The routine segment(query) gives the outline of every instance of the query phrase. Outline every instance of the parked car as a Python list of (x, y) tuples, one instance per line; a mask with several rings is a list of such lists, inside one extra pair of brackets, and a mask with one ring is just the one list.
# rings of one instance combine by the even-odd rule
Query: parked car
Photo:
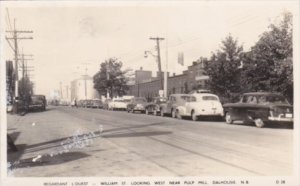
[(223, 113), (223, 108), (218, 96), (213, 94), (205, 93), (200, 93), (202, 94), (197, 94), (189, 95), (191, 96), (185, 98), (185, 104), (179, 105), (177, 106), (176, 111), (176, 117), (178, 118), (182, 118), (183, 116), (187, 116), (192, 118), (192, 120), (196, 121), (201, 116), (211, 116), (216, 117), (223, 118), (224, 112)]
[(192, 96), (188, 94), (173, 94), (171, 95), (170, 95), (168, 100), (165, 104), (161, 104), (161, 108), (160, 113), (161, 116), (165, 116), (167, 114), (172, 114), (170, 115), (174, 118), (179, 117), (177, 118), (181, 118), (178, 112), (178, 109), (176, 109), (180, 106), (183, 106), (188, 101), (186, 100)]
[(102, 101), (98, 99), (93, 99), (95, 100), (91, 100), (91, 108), (102, 108), (103, 106), (103, 105)]
[(118, 99), (111, 101), (109, 104), (109, 109), (112, 110), (126, 110), (127, 108), (127, 102), (124, 102), (126, 101), (119, 99)]
[(29, 110), (36, 110), (45, 111), (46, 109), (46, 97), (43, 95), (32, 95), (28, 106)]
[(81, 107), (86, 108), (88, 105), (88, 100), (79, 100), (78, 102), (78, 106)]
[(152, 102), (148, 103), (145, 107), (145, 112), (147, 115), (151, 113), (154, 115), (158, 115), (159, 114), (161, 109), (161, 105), (166, 103), (167, 101), (168, 100), (164, 97), (154, 97)]
[(85, 104), (86, 108), (92, 108), (93, 104), (92, 100), (90, 99), (84, 100), (86, 101), (85, 103), (86, 105)]
[(283, 122), (289, 124), (293, 124), (293, 105), (289, 104), (285, 97), (280, 94), (267, 92), (254, 92), (250, 93), (246, 93), (242, 95), (241, 100), (237, 103), (229, 103), (223, 105), (225, 113), (225, 117), (226, 123), (231, 124), (237, 120), (254, 122), (256, 126), (260, 128), (271, 122)]
[(147, 101), (146, 98), (142, 97), (134, 97), (136, 98), (132, 98), (130, 102), (127, 105), (127, 111), (132, 113), (136, 111), (145, 112), (145, 106), (147, 105)]

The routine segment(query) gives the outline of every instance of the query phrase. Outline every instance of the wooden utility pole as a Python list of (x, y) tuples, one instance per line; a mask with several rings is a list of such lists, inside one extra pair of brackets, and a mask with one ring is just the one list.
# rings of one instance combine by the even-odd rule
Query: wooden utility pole
[(158, 77), (160, 80), (160, 89), (163, 90), (163, 81), (161, 67), (161, 62), (160, 51), (160, 47), (159, 43), (160, 44), (159, 42), (163, 40), (164, 40), (164, 38), (156, 37), (150, 37), (150, 40), (154, 40), (156, 41), (157, 49), (157, 60), (159, 73)]
[[(15, 84), (14, 97), (15, 95), (14, 104), (14, 113), (16, 113), (18, 112), (17, 107), (19, 94), (18, 96), (18, 83), (19, 79), (18, 74), (18, 58), (19, 54), (18, 45), (18, 41), (24, 39), (34, 39), (31, 37), (20, 37), (19, 34), (22, 33), (33, 33), (33, 31), (16, 30), (16, 19), (14, 19), (14, 28), (10, 30), (8, 30), (5, 32), (12, 33), (12, 36), (10, 37), (6, 37), (7, 42), (8, 40), (9, 45), (12, 49), (14, 51), (15, 61)], [(9, 40), (13, 40), (14, 45), (13, 47)]]

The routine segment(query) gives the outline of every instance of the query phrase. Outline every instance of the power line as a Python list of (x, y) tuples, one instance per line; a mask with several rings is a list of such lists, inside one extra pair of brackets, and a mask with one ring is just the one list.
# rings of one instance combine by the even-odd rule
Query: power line
[[(15, 95), (14, 104), (14, 112), (17, 113), (17, 99), (19, 95), (18, 90), (19, 85), (18, 84), (19, 79), (18, 74), (18, 66), (19, 56), (18, 41), (24, 39), (34, 39), (31, 37), (19, 37), (18, 35), (22, 33), (33, 33), (33, 31), (29, 31), (19, 30), (16, 29), (16, 19), (14, 19), (14, 28), (12, 29), (10, 21), (10, 19), (9, 18), (10, 29), (5, 32), (10, 33), (13, 35), (10, 37), (5, 37), (10, 46), (14, 53), (15, 63), (15, 84), (14, 97)], [(11, 39), (14, 43), (14, 47), (10, 42)], [(8, 17), (9, 17), (9, 13), (7, 8), (6, 10), (7, 10)], [(21, 65), (24, 66), (24, 65), (25, 64)], [(24, 73), (23, 74), (24, 76)]]

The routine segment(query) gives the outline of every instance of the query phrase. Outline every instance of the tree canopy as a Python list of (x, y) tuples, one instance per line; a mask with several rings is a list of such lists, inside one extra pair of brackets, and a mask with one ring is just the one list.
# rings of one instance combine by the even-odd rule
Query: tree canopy
[(235, 39), (229, 34), (222, 42), (221, 49), (216, 52), (212, 54), (211, 59), (206, 63), (205, 68), (206, 73), (210, 78), (209, 83), (209, 87), (212, 91), (229, 99), (232, 97), (232, 94), (239, 92), (241, 88), (240, 85), (240, 70), (241, 62), (243, 54), (243, 47), (239, 45), (237, 39)]
[(98, 91), (100, 95), (105, 95), (108, 91), (111, 97), (124, 95), (128, 89), (126, 75), (127, 71), (122, 71), (122, 62), (115, 58), (109, 58), (104, 62), (100, 64), (100, 70), (95, 74), (93, 78), (94, 84), (94, 88)]
[(245, 65), (243, 69), (242, 84), (248, 85), (247, 89), (253, 91), (261, 91), (259, 90), (268, 91), (279, 92), (285, 95), (291, 100), (293, 100), (293, 59), (292, 24), (292, 13), (285, 12), (281, 21), (277, 24), (272, 24), (269, 26), (269, 30), (263, 33), (257, 43), (252, 47), (245, 60)]

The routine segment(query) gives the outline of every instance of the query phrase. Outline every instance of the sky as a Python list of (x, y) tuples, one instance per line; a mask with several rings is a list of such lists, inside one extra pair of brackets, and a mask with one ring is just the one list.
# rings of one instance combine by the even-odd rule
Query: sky
[[(220, 48), (222, 40), (230, 34), (240, 42), (246, 52), (257, 42), (261, 34), (268, 30), (268, 25), (279, 20), (281, 14), (285, 11), (295, 12), (295, 1), (268, 1), (264, 2), (252, 1), (210, 1), (186, 2), (117, 2), (113, 3), (101, 2), (86, 3), (88, 2), (72, 2), (40, 3), (31, 2), (20, 4), (3, 3), (1, 7), (3, 31), (9, 29), (8, 13), (12, 25), (15, 18), (17, 30), (33, 30), (32, 34), (24, 33), (19, 35), (26, 37), (32, 36), (33, 40), (19, 40), (19, 50), (27, 54), (33, 54), (34, 61), (28, 61), (28, 65), (33, 66), (32, 79), (35, 84), (35, 93), (49, 95), (51, 90), (60, 88), (60, 82), (64, 86), (70, 86), (70, 82), (84, 74), (87, 67), (87, 75), (93, 76), (100, 68), (100, 63), (111, 57), (117, 58), (123, 62), (123, 68), (151, 70), (154, 77), (158, 68), (155, 58), (150, 55), (145, 59), (144, 51), (151, 51), (156, 54), (155, 48), (156, 44), (150, 37), (162, 37), (166, 39), (160, 42), (162, 65), (164, 71), (168, 62), (168, 71), (179, 74), (200, 57), (210, 57), (212, 53)], [(4, 46), (5, 60), (13, 59), (13, 52), (5, 41)], [(178, 52), (184, 52), (184, 66), (177, 64)]]

